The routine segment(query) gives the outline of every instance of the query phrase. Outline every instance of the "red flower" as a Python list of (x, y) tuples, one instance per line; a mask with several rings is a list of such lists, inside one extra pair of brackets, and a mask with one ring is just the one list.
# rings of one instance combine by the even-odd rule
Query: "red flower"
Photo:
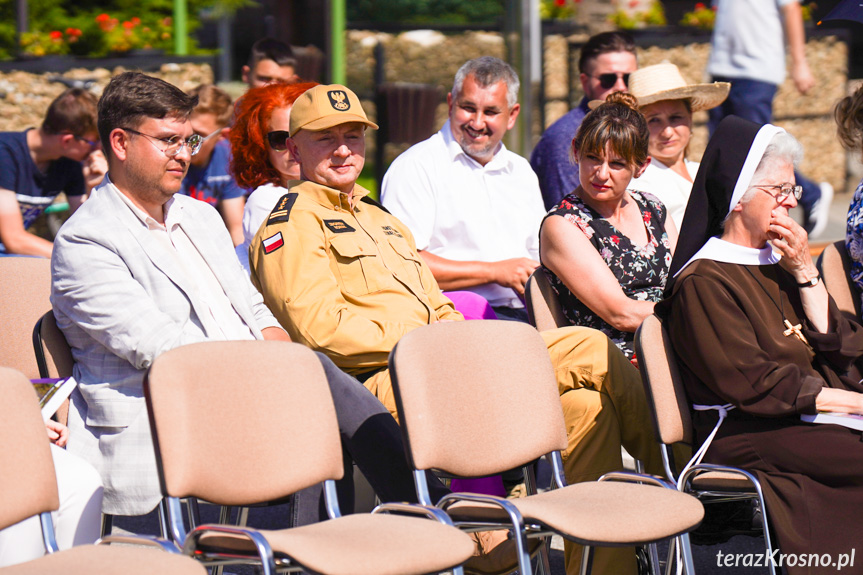
[(615, 235), (611, 235), (610, 238), (613, 242), (615, 245), (619, 245), (620, 240), (619, 236)]
[(141, 22), (141, 20), (137, 17), (133, 17), (131, 20), (132, 24), (136, 26), (140, 24)]
[(554, 0), (555, 5), (559, 7), (563, 7), (565, 4), (565, 0)]
[(630, 0), (629, 3), (629, 8), (632, 8), (630, 9), (637, 7), (639, 3), (639, 0)]
[(51, 31), (49, 35), (52, 40), (61, 40), (63, 36), (63, 34), (59, 31)]
[(128, 30), (132, 29), (135, 25), (133, 22), (129, 21), (124, 21), (122, 26)]
[(110, 20), (110, 16), (105, 13), (101, 13), (103, 14), (98, 15), (95, 20), (100, 23), (106, 22)]
[(700, 2), (695, 4), (695, 10), (697, 11), (704, 10), (706, 7), (704, 3), (703, 3)]

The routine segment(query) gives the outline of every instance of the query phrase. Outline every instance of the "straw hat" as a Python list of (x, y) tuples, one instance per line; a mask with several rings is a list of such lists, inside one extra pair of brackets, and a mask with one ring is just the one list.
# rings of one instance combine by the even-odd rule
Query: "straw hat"
[[(714, 108), (723, 102), (727, 98), (730, 88), (730, 82), (719, 82), (696, 84), (687, 84), (676, 65), (669, 63), (662, 63), (641, 68), (630, 74), (628, 85), (628, 92), (637, 98), (639, 107), (643, 107), (664, 100), (681, 100), (685, 99), (690, 101), (692, 112)], [(591, 101), (589, 106), (593, 110), (602, 101)]]

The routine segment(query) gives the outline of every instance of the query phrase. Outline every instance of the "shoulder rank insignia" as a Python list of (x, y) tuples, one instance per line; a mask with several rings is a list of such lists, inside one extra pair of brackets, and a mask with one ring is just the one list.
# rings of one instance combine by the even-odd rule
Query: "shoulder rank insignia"
[(271, 224), (284, 222), (288, 222), (291, 210), (298, 197), (298, 193), (289, 193), (280, 198), (267, 220), (267, 225)]
[(342, 220), (323, 220), (323, 222), (329, 230), (330, 230), (334, 233), (342, 233), (353, 232), (357, 230)]
[(284, 244), (283, 237), (281, 232), (277, 232), (277, 233), (267, 238), (262, 241), (262, 245), (264, 249), (265, 254), (269, 254), (281, 248)]

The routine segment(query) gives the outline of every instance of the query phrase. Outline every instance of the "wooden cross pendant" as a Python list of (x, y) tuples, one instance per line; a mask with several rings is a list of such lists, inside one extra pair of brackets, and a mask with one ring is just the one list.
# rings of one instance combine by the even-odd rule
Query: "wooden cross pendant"
[(800, 324), (792, 325), (790, 321), (784, 318), (784, 325), (788, 328), (783, 332), (784, 336), (788, 337), (792, 335), (796, 337), (805, 344), (809, 347), (809, 344), (805, 336), (802, 332), (802, 325)]

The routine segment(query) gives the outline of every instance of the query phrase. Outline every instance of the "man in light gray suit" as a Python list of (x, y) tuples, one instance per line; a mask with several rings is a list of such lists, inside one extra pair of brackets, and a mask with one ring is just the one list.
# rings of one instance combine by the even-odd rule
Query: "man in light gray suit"
[[(136, 516), (151, 511), (161, 498), (142, 387), (144, 372), (161, 352), (190, 343), (211, 340), (288, 339), (239, 264), (230, 237), (217, 211), (205, 203), (176, 194), (201, 141), (188, 122), (197, 100), (164, 81), (129, 71), (111, 80), (99, 103), (98, 131), (110, 166), (107, 177), (57, 235), (52, 260), (52, 301), (57, 321), (72, 349), (79, 386), (73, 394), (69, 418), (70, 435), (68, 449), (89, 461), (100, 471), (105, 486), (104, 513)], [(334, 398), (346, 461), (355, 460), (383, 501), (416, 501), (413, 485), (396, 422), (372, 394), (321, 356)], [(321, 516), (320, 488), (309, 488), (294, 507), (294, 523), (311, 523)], [(352, 509), (352, 485), (349, 470), (339, 486), (340, 503)], [(249, 382), (249, 392), (254, 394), (254, 381)], [(446, 493), (440, 485), (437, 496)]]

